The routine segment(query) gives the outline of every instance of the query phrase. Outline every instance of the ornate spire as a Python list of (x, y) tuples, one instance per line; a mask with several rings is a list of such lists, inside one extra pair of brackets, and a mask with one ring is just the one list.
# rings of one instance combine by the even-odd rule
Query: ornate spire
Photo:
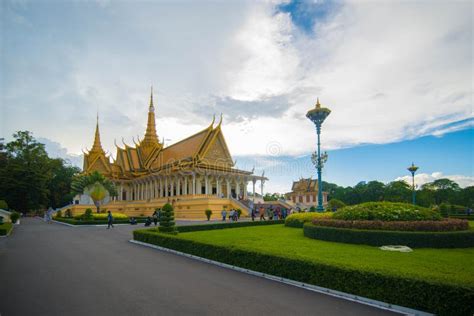
[(316, 108), (319, 109), (321, 108), (321, 105), (319, 101), (319, 96), (317, 99)]
[(154, 114), (155, 109), (153, 103), (153, 87), (151, 87), (150, 104), (149, 103), (148, 119), (147, 126), (144, 139), (143, 140), (144, 143), (149, 144), (157, 144), (159, 143), (156, 131), (155, 120), (155, 112)]
[(100, 139), (99, 124), (99, 119), (98, 114), (97, 112), (96, 123), (96, 128), (95, 132), (94, 143), (92, 149), (91, 148), (90, 152), (104, 152), (101, 145)]

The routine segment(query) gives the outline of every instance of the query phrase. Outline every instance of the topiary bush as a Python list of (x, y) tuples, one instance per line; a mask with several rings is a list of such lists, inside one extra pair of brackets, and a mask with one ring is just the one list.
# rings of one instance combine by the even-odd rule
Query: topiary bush
[(369, 202), (351, 206), (347, 206), (335, 212), (333, 216), (334, 219), (345, 220), (369, 220), (392, 221), (408, 221), (431, 220), (441, 220), (442, 216), (438, 213), (429, 209), (405, 203), (381, 202)]
[(205, 210), (205, 214), (207, 218), (208, 222), (209, 221), (212, 214), (212, 211), (210, 209), (206, 209), (208, 210)]
[(58, 210), (55, 215), (55, 217), (61, 218), (62, 217), (62, 213), (61, 210)]
[(331, 218), (333, 214), (334, 213), (326, 212), (320, 212), (322, 213), (314, 212), (308, 212), (306, 213), (295, 213), (288, 216), (285, 220), (285, 226), (290, 227), (298, 228), (302, 228), (305, 222), (310, 222), (315, 219), (322, 218)]
[(173, 208), (171, 204), (168, 203), (163, 206), (161, 214), (159, 232), (167, 233), (172, 234), (177, 234), (178, 231), (177, 231), (174, 220), (174, 213)]
[(236, 211), (237, 211), (237, 215), (239, 219), (240, 218), (242, 213), (242, 211), (239, 207)]
[(449, 216), (449, 212), (451, 208), (451, 206), (447, 203), (441, 203), (439, 206), (439, 211), (442, 217), (448, 218), (447, 217)]
[(71, 209), (67, 209), (65, 212), (65, 217), (70, 218), (72, 217), (72, 214)]
[(20, 214), (18, 212), (14, 211), (13, 211), (10, 216), (10, 218), (12, 222), (12, 223), (16, 223), (19, 218), (20, 218)]

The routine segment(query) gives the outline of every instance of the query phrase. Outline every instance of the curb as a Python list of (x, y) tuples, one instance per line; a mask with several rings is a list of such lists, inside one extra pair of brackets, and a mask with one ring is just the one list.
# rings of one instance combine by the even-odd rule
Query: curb
[(429, 313), (401, 306), (391, 304), (351, 294), (309, 284), (288, 279), (272, 275), (227, 264), (197, 256), (151, 244), (138, 241), (132, 239), (128, 242), (146, 247), (147, 247), (185, 257), (221, 267), (259, 277), (292, 286), (327, 295), (345, 300), (354, 302), (384, 310), (391, 311), (402, 315), (419, 316), (423, 316), (434, 315)]

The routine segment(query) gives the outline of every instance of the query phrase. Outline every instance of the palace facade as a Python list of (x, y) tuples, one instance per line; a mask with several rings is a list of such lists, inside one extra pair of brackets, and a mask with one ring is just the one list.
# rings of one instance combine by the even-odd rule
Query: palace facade
[[(267, 178), (253, 174), (253, 172), (237, 169), (227, 146), (222, 130), (222, 115), (218, 123), (213, 119), (210, 125), (191, 136), (169, 146), (165, 146), (159, 139), (156, 129), (153, 93), (151, 93), (148, 109), (148, 120), (144, 137), (132, 146), (124, 143), (122, 147), (117, 145), (115, 159), (107, 155), (101, 145), (99, 125), (97, 120), (94, 140), (92, 148), (84, 153), (83, 173), (98, 171), (114, 182), (119, 195), (110, 199), (102, 208), (135, 216), (151, 214), (154, 210), (168, 202), (175, 204), (176, 218), (205, 218), (204, 212), (207, 208), (213, 210), (213, 216), (217, 217), (224, 206), (239, 208), (247, 214), (247, 184), (252, 183), (254, 197), (256, 181), (260, 181), (260, 187), (263, 194), (263, 185)], [(81, 204), (84, 199), (75, 200), (73, 213), (82, 213), (85, 206)]]
[[(293, 203), (295, 205), (301, 208), (309, 208), (312, 206), (316, 207), (318, 202), (317, 200), (318, 190), (318, 182), (316, 179), (306, 178), (308, 179), (303, 178), (293, 182), (291, 191), (285, 195), (286, 199)], [(327, 199), (328, 193), (323, 191), (323, 205), (327, 205)]]

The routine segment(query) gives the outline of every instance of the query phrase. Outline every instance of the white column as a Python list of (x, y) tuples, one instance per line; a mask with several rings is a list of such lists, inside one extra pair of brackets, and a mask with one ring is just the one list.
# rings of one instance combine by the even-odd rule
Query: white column
[(243, 179), (243, 199), (246, 200), (247, 200), (247, 186), (248, 184), (247, 179)]
[(220, 196), (220, 186), (219, 177), (216, 177), (216, 194), (219, 198)]
[(256, 179), (254, 178), (252, 179), (253, 187), (253, 199), (252, 199), (254, 203), (255, 201), (255, 189)]
[(168, 187), (168, 177), (165, 177), (165, 197), (168, 197), (168, 192), (169, 194)]
[(196, 193), (196, 177), (195, 173), (193, 173), (193, 177), (192, 188), (192, 194), (195, 195)]
[(229, 178), (226, 178), (226, 186), (227, 194), (227, 198), (230, 198), (231, 194), (230, 182)]
[(240, 195), (240, 181), (239, 183), (240, 179), (238, 177), (236, 180), (236, 198), (239, 199)]
[(205, 175), (205, 193), (206, 195), (209, 194), (208, 185), (208, 177), (209, 176)]
[(176, 184), (176, 195), (179, 196), (181, 195), (181, 181), (179, 176), (175, 178)]
[(184, 195), (188, 195), (188, 177), (187, 174), (184, 178)]
[(263, 198), (264, 181), (265, 180), (261, 180), (261, 194)]
[(174, 179), (172, 178), (170, 178), (170, 196), (174, 196)]

